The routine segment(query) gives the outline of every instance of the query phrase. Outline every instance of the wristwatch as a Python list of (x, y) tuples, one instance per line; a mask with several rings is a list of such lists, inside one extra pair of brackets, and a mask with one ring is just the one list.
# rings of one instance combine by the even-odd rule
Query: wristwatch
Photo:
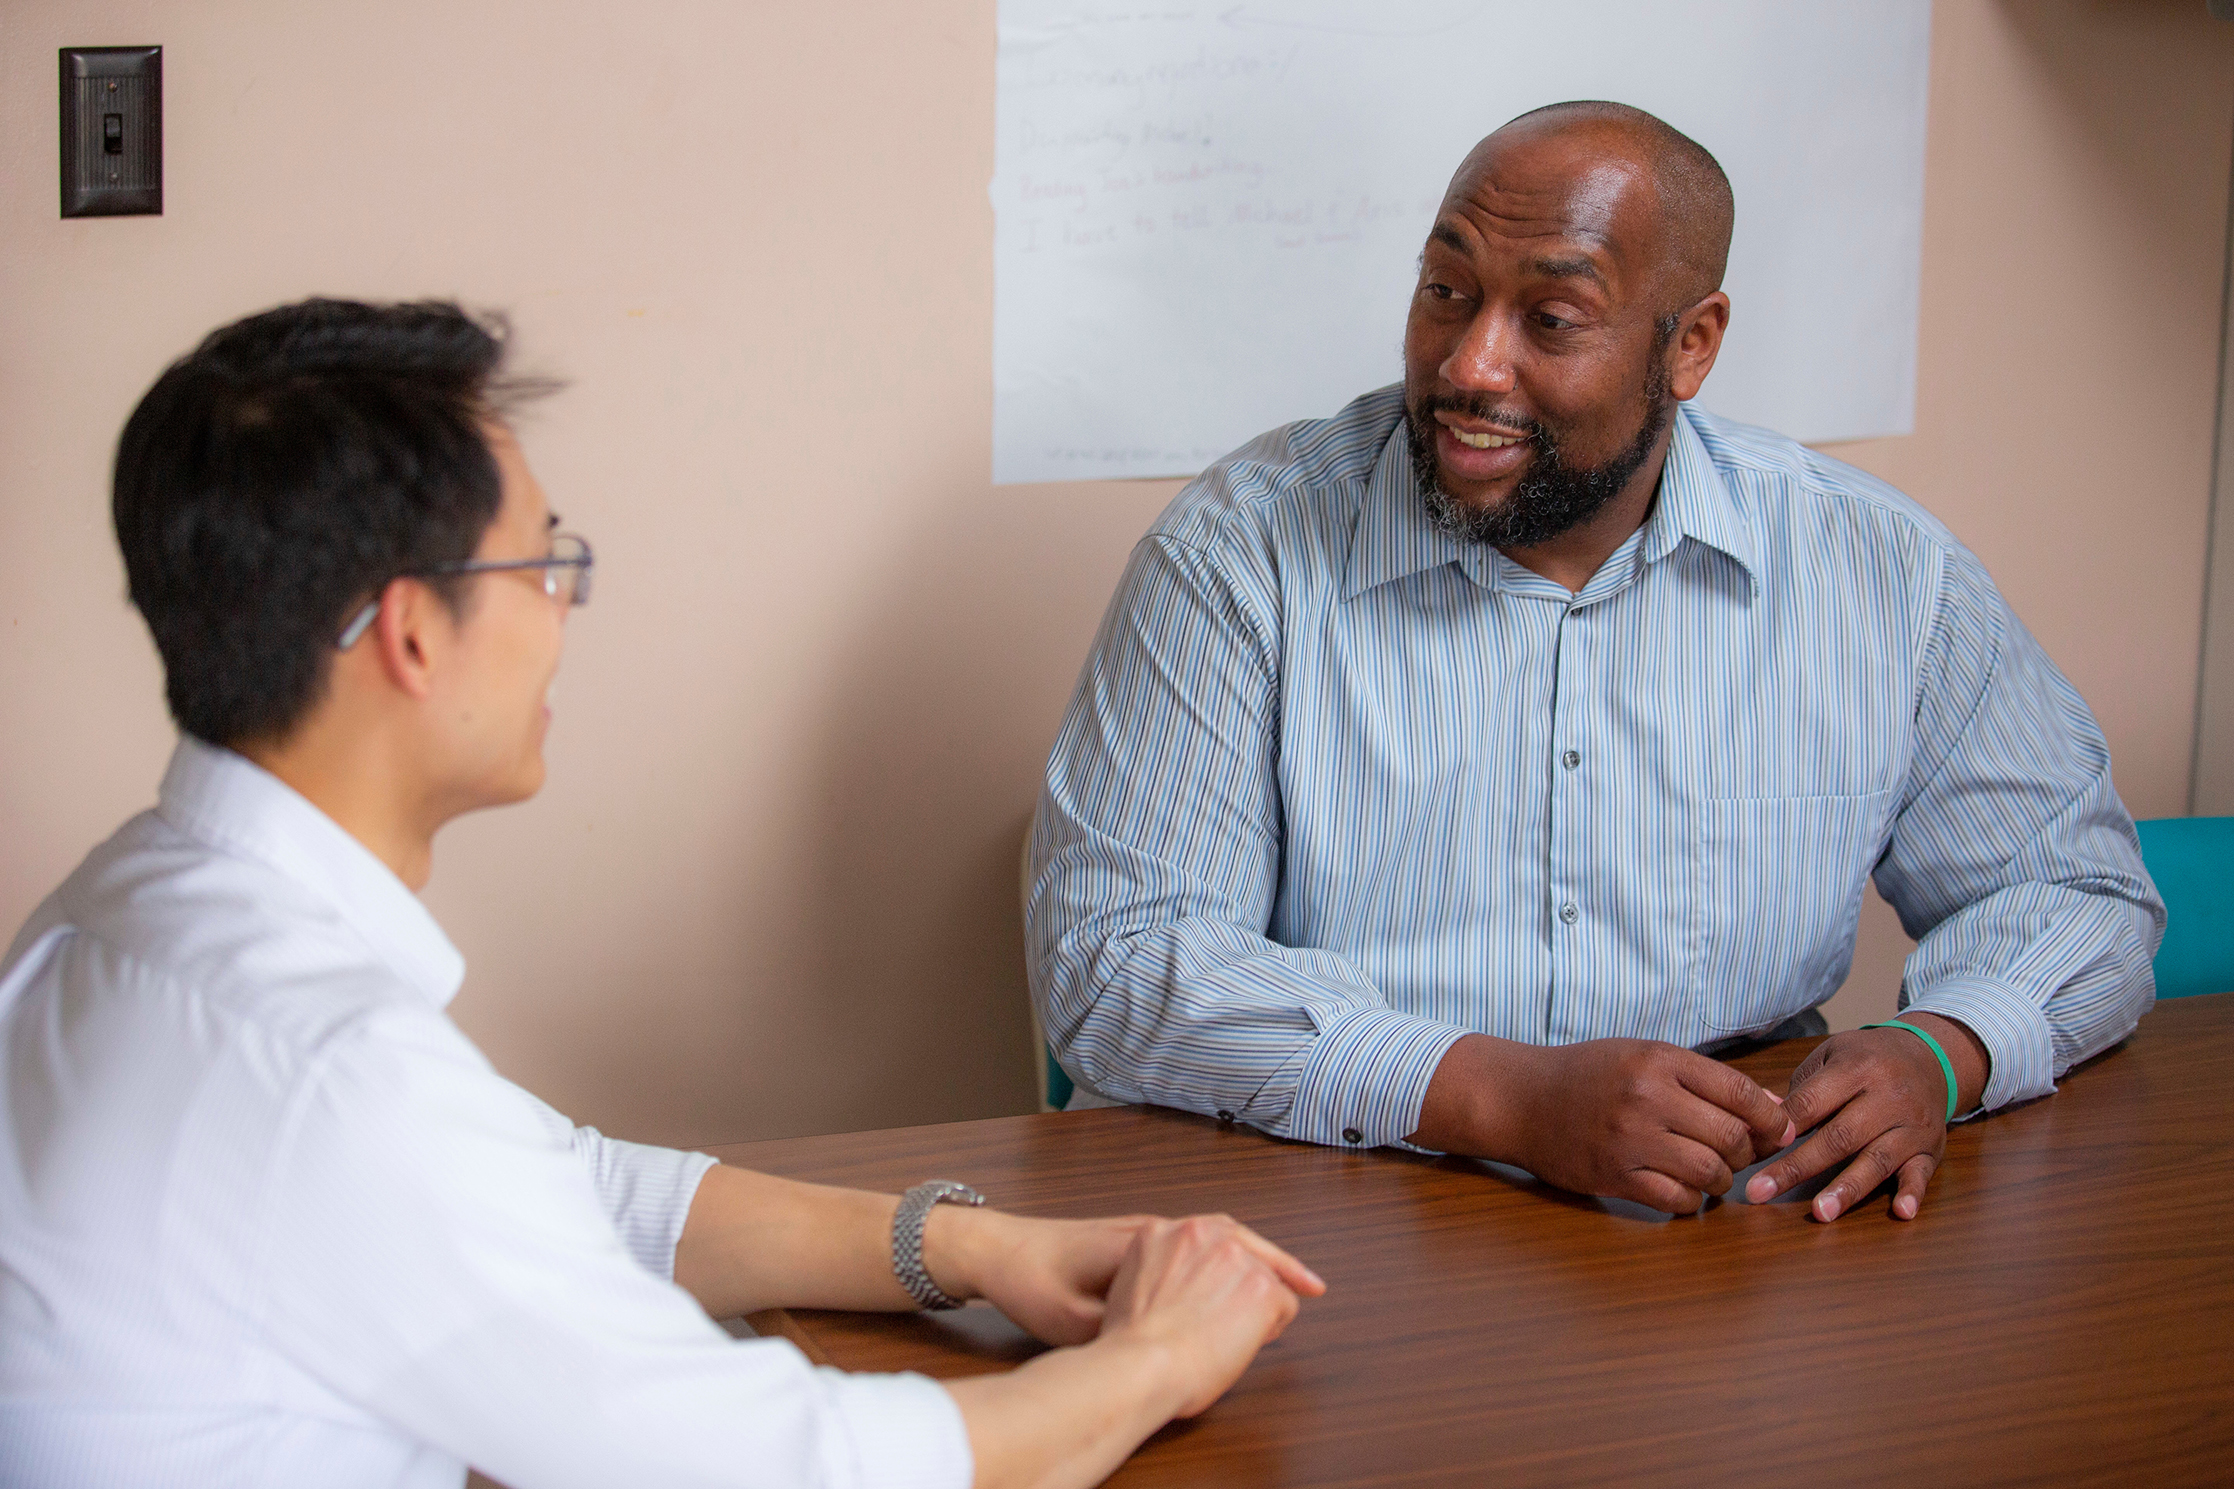
[(905, 1192), (895, 1212), (892, 1230), (894, 1275), (906, 1291), (923, 1309), (941, 1311), (962, 1308), (963, 1302), (947, 1295), (931, 1278), (922, 1258), (923, 1231), (929, 1210), (936, 1204), (951, 1203), (976, 1207), (986, 1204), (985, 1196), (966, 1184), (947, 1180), (933, 1180), (915, 1185)]

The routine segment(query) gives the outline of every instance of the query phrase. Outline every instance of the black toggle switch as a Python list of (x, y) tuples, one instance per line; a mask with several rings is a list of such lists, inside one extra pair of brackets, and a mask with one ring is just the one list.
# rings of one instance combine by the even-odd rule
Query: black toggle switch
[(161, 49), (158, 45), (59, 49), (60, 212), (63, 217), (156, 214), (163, 212)]

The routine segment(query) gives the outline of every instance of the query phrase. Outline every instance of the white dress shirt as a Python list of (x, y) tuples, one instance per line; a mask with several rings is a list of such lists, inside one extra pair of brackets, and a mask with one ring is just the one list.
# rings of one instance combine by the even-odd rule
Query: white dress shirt
[(385, 866), (306, 800), (240, 756), (185, 739), (171, 761), (157, 808), (125, 824), (37, 910), (0, 966), (0, 1485), (457, 1486), (471, 1463), (517, 1489), (545, 1486), (968, 1484), (973, 1464), (959, 1413), (942, 1387), (918, 1376), (852, 1376), (813, 1367), (786, 1341), (732, 1341), (672, 1279), (673, 1252), (707, 1157), (611, 1140), (571, 1123), (497, 1074), (445, 1014), (464, 963), (423, 906)]

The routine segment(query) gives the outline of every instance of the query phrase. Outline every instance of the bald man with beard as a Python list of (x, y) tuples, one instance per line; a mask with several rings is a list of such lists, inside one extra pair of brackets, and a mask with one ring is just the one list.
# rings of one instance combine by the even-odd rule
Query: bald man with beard
[[(1250, 442), (1187, 486), (1139, 544), (1092, 649), (1051, 757), (1035, 830), (1026, 936), (1034, 996), (1055, 1053), (1089, 1100), (1151, 1101), (1326, 1145), (1415, 1147), (1510, 1162), (1559, 1187), (1685, 1213), (1730, 1190), (1736, 1172), (1805, 1137), (1747, 1184), (1755, 1203), (1835, 1169), (1810, 1211), (1827, 1223), (1889, 1186), (1891, 1217), (1917, 1216), (1952, 1120), (2050, 1093), (2063, 1071), (2126, 1035), (2154, 1001), (2150, 963), (2165, 923), (2095, 721), (1966, 548), (1901, 492), (1790, 440), (1698, 409), (1732, 312), (1721, 284), (1734, 214), (1729, 182), (1708, 151), (1651, 115), (1613, 103), (1567, 103), (1521, 116), (1480, 143), (1458, 168), (1426, 242), (1405, 331), (1405, 382)], [(1742, 1040), (1825, 1032), (1821, 1008), (1849, 971), (1864, 886), (1872, 879), (1919, 944), (1905, 967), (1899, 1021), (1829, 1037), (1777, 1096), (1709, 1056)]]

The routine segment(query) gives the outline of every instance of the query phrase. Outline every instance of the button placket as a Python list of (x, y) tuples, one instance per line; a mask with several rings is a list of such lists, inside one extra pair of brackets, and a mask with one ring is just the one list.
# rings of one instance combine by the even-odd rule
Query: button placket
[[(1543, 884), (1558, 929), (1575, 927), (1582, 915), (1576, 900), (1571, 860), (1576, 824), (1575, 768), (1581, 763), (1579, 753), (1569, 744), (1555, 758), (1561, 769), (1553, 771), (1547, 813), (1547, 859)], [(1577, 622), (1577, 605), (1571, 600), (1560, 617), (1554, 643), (1553, 692), (1547, 740), (1572, 739), (1570, 719), (1575, 707), (1576, 638), (1571, 629)], [(1558, 1023), (1556, 1008), (1566, 988), (1577, 979), (1577, 948), (1570, 937), (1554, 934), (1550, 950), (1551, 986), (1546, 1008), (1547, 1030)]]

